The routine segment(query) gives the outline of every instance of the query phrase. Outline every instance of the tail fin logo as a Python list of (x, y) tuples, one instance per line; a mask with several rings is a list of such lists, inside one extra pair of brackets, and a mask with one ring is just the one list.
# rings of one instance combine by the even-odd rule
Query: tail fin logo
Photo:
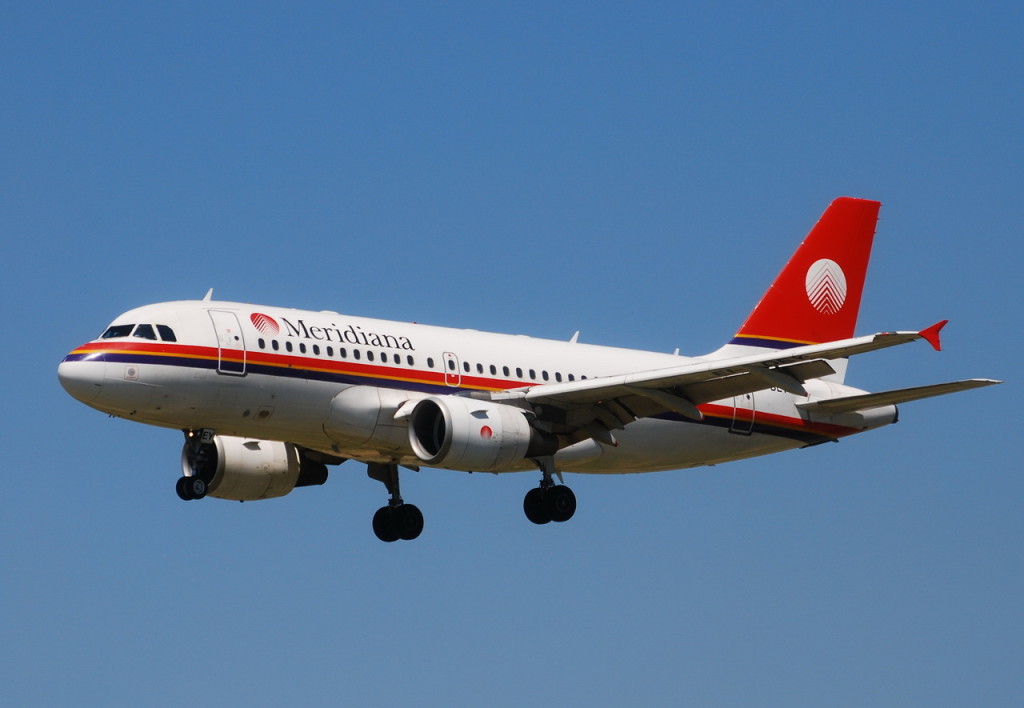
[(829, 259), (820, 259), (811, 265), (806, 274), (805, 281), (806, 292), (810, 302), (815, 309), (822, 314), (833, 315), (839, 312), (846, 300), (847, 294), (847, 282), (845, 274), (839, 264)]

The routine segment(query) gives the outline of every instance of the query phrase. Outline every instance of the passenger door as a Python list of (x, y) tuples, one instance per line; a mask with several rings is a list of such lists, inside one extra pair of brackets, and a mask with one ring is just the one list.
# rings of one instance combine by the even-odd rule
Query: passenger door
[(752, 434), (756, 412), (755, 400), (753, 392), (733, 397), (733, 416), (730, 428), (730, 432), (743, 435), (750, 435)]
[(246, 350), (243, 332), (235, 313), (229, 311), (215, 310), (208, 310), (217, 335), (218, 347), (218, 373), (229, 375), (244, 376), (246, 372)]

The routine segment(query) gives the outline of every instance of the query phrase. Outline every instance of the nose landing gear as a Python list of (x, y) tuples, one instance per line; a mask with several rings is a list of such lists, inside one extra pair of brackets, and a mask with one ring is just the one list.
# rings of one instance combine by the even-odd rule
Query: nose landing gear
[(213, 430), (205, 429), (201, 431), (185, 430), (186, 445), (183, 455), (183, 470), (186, 475), (178, 479), (176, 486), (176, 491), (179, 498), (185, 501), (190, 501), (204, 498), (208, 494), (210, 484), (216, 473), (218, 461), (216, 447), (211, 443), (214, 434)]

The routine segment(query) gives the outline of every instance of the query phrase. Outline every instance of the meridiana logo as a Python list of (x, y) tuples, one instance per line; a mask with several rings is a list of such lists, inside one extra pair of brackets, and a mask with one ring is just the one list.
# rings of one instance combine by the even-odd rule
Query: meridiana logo
[(364, 331), (362, 324), (348, 324), (340, 327), (334, 323), (317, 325), (306, 323), (302, 318), (293, 321), (281, 316), (280, 321), (266, 314), (255, 312), (250, 314), (250, 321), (260, 333), (269, 337), (275, 337), (279, 335), (317, 341), (340, 343), (414, 351), (415, 347), (407, 336)]
[(280, 330), (279, 324), (270, 316), (260, 313), (252, 313), (250, 316), (251, 321), (258, 331), (268, 336), (275, 336), (279, 334)]
[(810, 302), (817, 311), (829, 315), (834, 315), (842, 308), (847, 296), (847, 283), (845, 275), (840, 265), (829, 259), (820, 259), (811, 265), (807, 272), (805, 279), (806, 292)]

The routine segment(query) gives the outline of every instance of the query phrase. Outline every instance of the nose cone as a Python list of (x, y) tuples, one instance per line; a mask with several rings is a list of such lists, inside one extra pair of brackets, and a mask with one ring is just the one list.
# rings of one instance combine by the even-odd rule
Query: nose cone
[(65, 359), (58, 367), (58, 378), (64, 389), (72, 396), (83, 403), (89, 404), (96, 400), (100, 393), (104, 374), (104, 362), (73, 360)]

